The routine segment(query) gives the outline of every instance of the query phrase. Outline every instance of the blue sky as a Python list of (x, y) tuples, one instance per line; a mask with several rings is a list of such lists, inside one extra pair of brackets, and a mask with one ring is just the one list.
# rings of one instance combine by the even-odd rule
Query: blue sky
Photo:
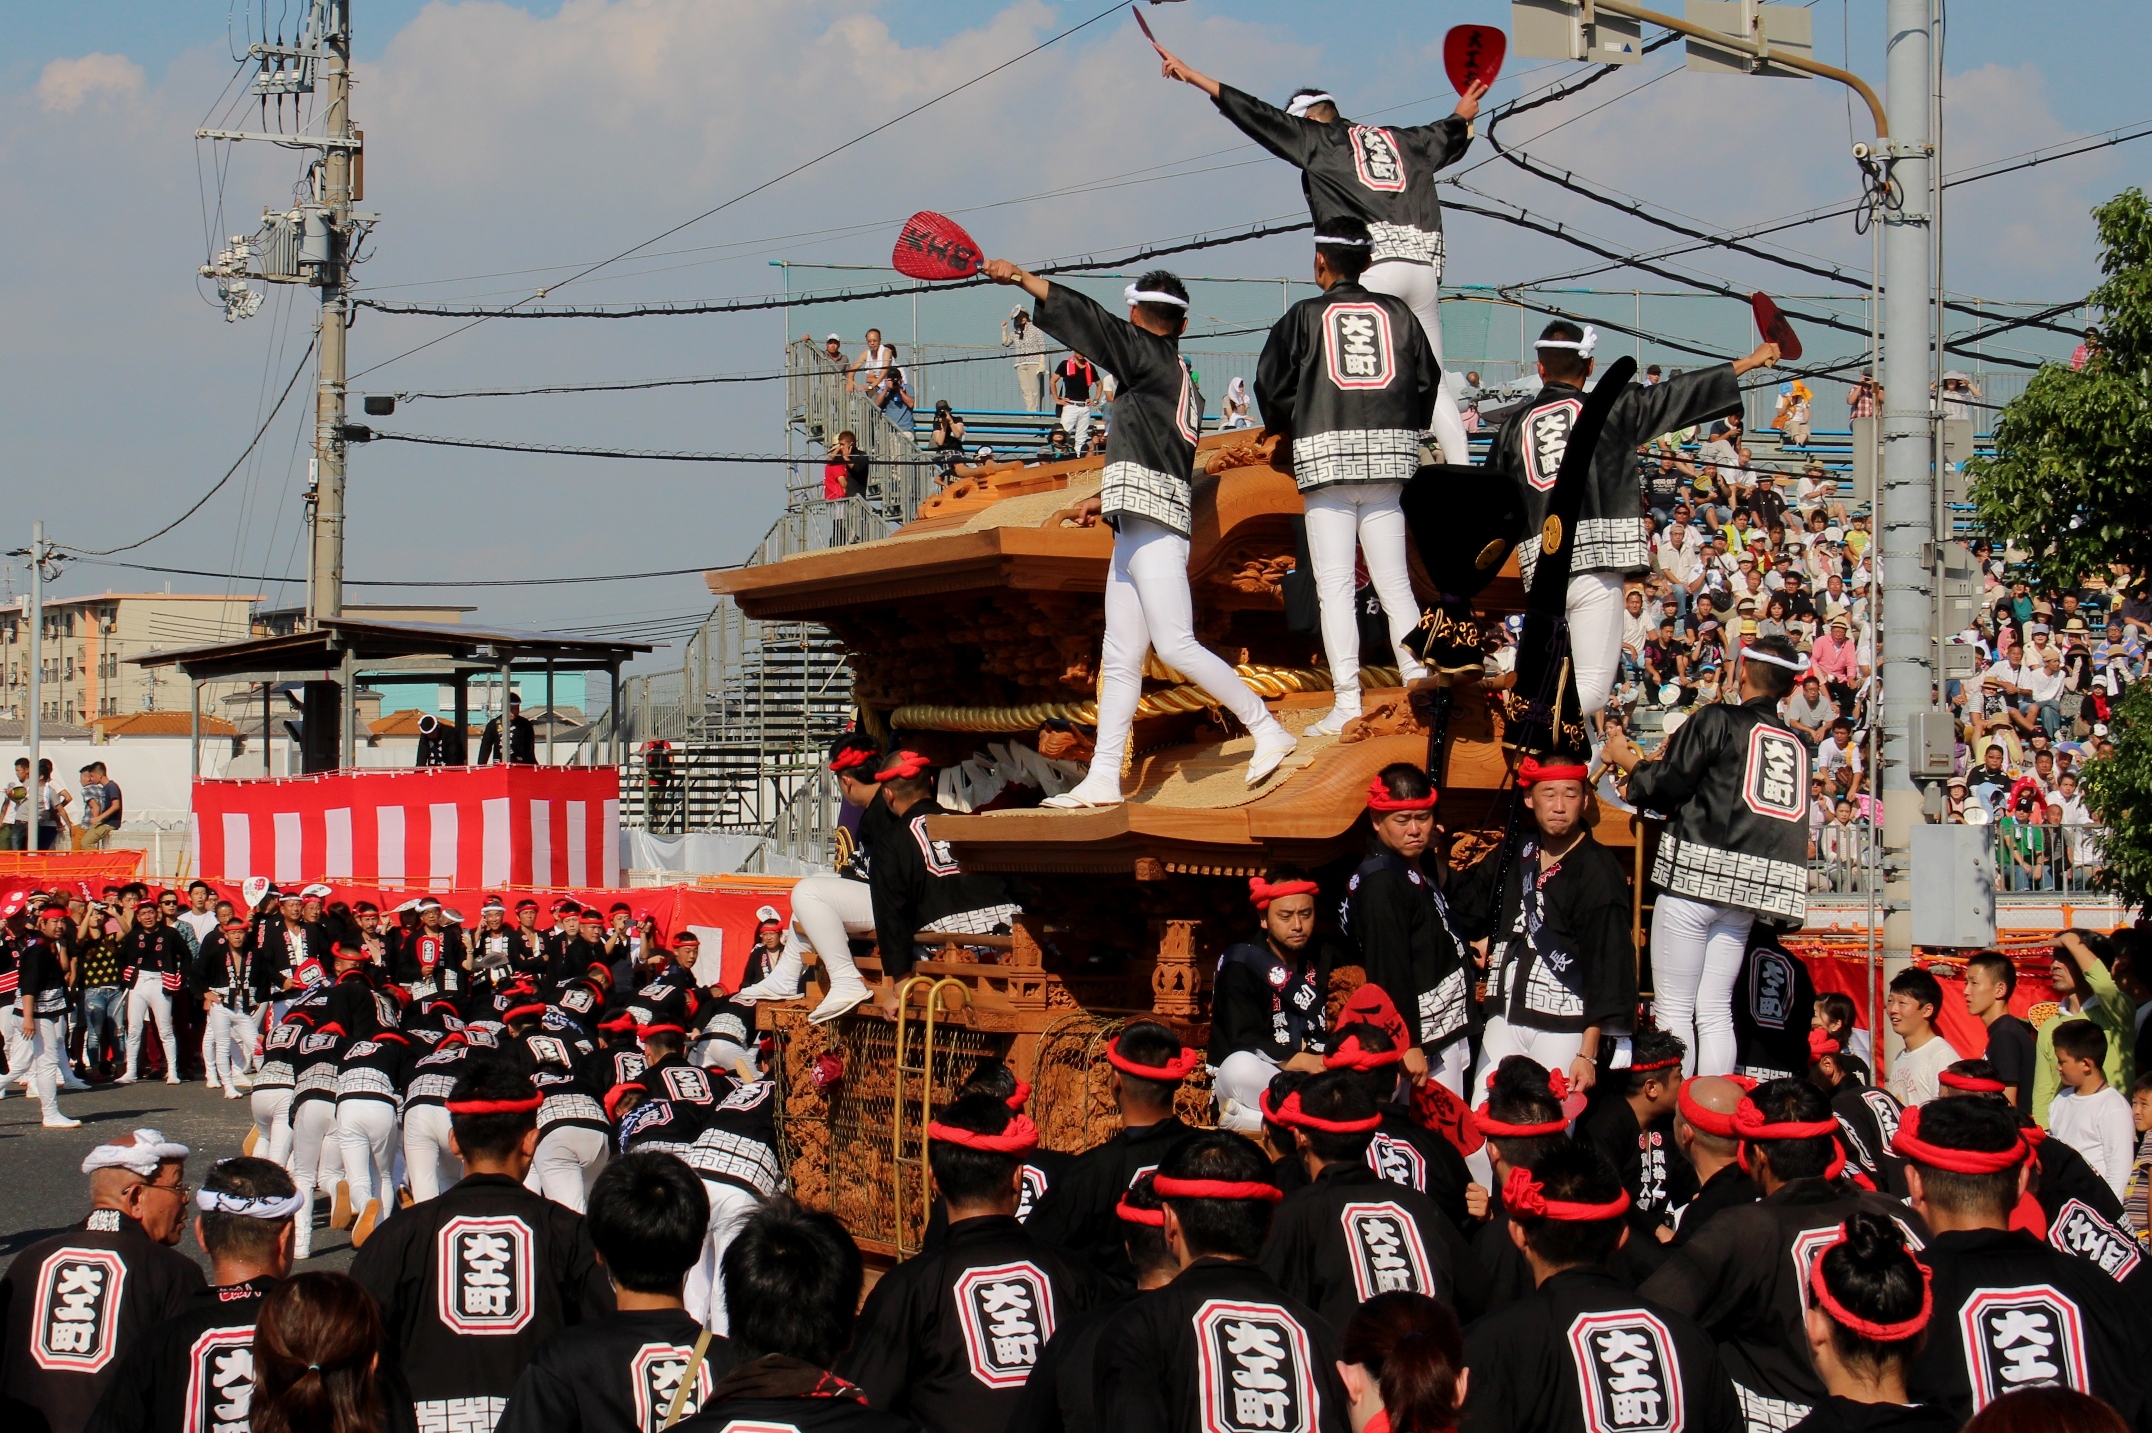
[[(353, 109), (369, 138), (367, 206), (383, 215), (362, 280), (384, 298), (504, 300), (650, 236), (1021, 51), (1097, 8), (1035, 0), (569, 0), (563, 4), (355, 0), (360, 82)], [(221, 175), (190, 135), (230, 79), (226, 4), (206, 0), (104, 0), (96, 5), (0, 5), (0, 237), (15, 260), (0, 277), (0, 414), (12, 455), (0, 485), (11, 525), (37, 515), (79, 546), (131, 541), (184, 509), (231, 463), (306, 345), (308, 294), (279, 291), (256, 319), (227, 326), (193, 285), (210, 236), (250, 231), (263, 204), (282, 204), (299, 169), (287, 152), (248, 148)], [(1034, 261), (1299, 214), (1292, 173), (1249, 148), (1193, 90), (1166, 84), (1124, 13), (576, 288), (563, 302), (764, 294), (783, 285), (771, 263), (885, 263), (898, 219), (922, 206), (959, 212), (989, 248)], [(375, 447), (353, 459), (350, 571), (381, 578), (549, 575), (722, 563), (742, 556), (782, 507), (773, 472)], [(1521, 116), (1502, 132), (1536, 156), (1716, 229), (1752, 223), (1850, 197), (1847, 103), (1833, 85), (1690, 74), (1671, 49), (1580, 97)], [(1952, 1), (1944, 161), (1951, 170), (2152, 117), (2142, 6)], [(1385, 123), (1426, 123), (1449, 110), (1439, 41), (1453, 22), (1507, 23), (1505, 4), (1186, 2), (1147, 11), (1162, 38), (1212, 73), (1273, 98), (1318, 81)], [(413, 390), (766, 370), (778, 361), (779, 316), (490, 325), (379, 369), (356, 387)], [(2080, 295), (2095, 278), (2088, 208), (2152, 172), (2151, 140), (1954, 192), (1948, 211), (1948, 281), (1964, 296), (2058, 300)], [(644, 395), (417, 404), (395, 420), (410, 431), (626, 447), (771, 451), (784, 446), (778, 394), (753, 385)], [(146, 562), (292, 574), (305, 456), (293, 407), (248, 467), (193, 520), (141, 552)], [(708, 603), (694, 579), (610, 588), (486, 593), (484, 619), (534, 625), (585, 625), (691, 612)], [(1481, 219), (1454, 217), (1450, 282), (1503, 285), (1575, 270), (1586, 256)], [(1670, 239), (1494, 161), (1465, 182), (1629, 252)], [(1817, 54), (1881, 82), (1882, 0), (1820, 0), (1812, 9)], [(1228, 277), (1299, 276), (1305, 243), (1289, 236), (1186, 256), (1184, 271)], [(979, 292), (922, 305), (922, 338), (991, 344), (1002, 298)], [(366, 313), (351, 336), (355, 371), (448, 331), (441, 321)], [(1842, 219), (1782, 235), (1787, 247), (1865, 271), (1869, 244)], [(856, 334), (875, 321), (908, 342), (910, 305), (817, 309), (794, 325)], [(1650, 321), (1736, 343), (1740, 315), (1651, 299)], [(1275, 291), (1217, 284), (1199, 293), (1221, 323), (1275, 314)], [(1786, 292), (1784, 271), (1706, 253), (1691, 272)], [(1513, 58), (1498, 99), (1582, 70)], [(84, 566), (63, 580), (68, 593), (149, 580)], [(1609, 290), (1669, 288), (1664, 281), (1611, 272), (1586, 281)], [(794, 269), (794, 289), (862, 277)], [(1498, 320), (1485, 343), (1516, 345)]]

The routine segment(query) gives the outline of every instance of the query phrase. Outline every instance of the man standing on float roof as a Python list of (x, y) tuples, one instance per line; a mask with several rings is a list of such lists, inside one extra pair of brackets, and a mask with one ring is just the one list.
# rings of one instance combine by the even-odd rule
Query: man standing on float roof
[[(1638, 447), (1660, 436), (1740, 409), (1739, 375), (1778, 362), (1779, 347), (1767, 341), (1745, 357), (1650, 385), (1629, 384), (1613, 403), (1596, 446), (1577, 515), (1565, 608), (1579, 712), (1596, 726), (1620, 668), (1625, 580), (1649, 570), (1651, 554), (1635, 454)], [(1541, 392), (1513, 412), (1494, 437), (1487, 464), (1513, 484), (1527, 518), (1517, 553), (1524, 588), (1531, 591), (1557, 478), (1574, 425), (1582, 413), (1598, 335), (1594, 327), (1557, 320), (1548, 324), (1535, 344)]]
[(1105, 594), (1106, 619), (1095, 755), (1086, 778), (1070, 791), (1047, 799), (1046, 806), (1073, 809), (1121, 804), (1121, 770), (1139, 700), (1146, 650), (1193, 682), (1237, 719), (1255, 739), (1246, 784), (1260, 786), (1298, 743), (1231, 666), (1196, 641), (1187, 572), (1192, 514), (1194, 458), (1202, 414), (1178, 343), (1187, 321), (1189, 301), (1185, 286), (1168, 271), (1152, 271), (1124, 289), (1125, 322), (1077, 290), (1033, 275), (1007, 260), (989, 259), (981, 271), (995, 283), (1020, 286), (1038, 302), (1033, 322), (1049, 336), (1087, 356), (1118, 379), (1101, 493), (1084, 504), (1084, 522), (1102, 518), (1116, 533)]
[(1404, 645), (1420, 618), (1409, 575), (1401, 493), (1419, 467), (1421, 422), (1442, 387), (1439, 361), (1404, 301), (1364, 286), (1373, 244), (1368, 224), (1345, 216), (1315, 234), (1314, 278), (1322, 293), (1293, 305), (1271, 330), (1259, 360), (1255, 390), (1267, 434), (1280, 442), (1273, 466), (1290, 470), (1303, 496), (1308, 543), (1320, 608), (1323, 643), (1334, 686), (1333, 710), (1308, 731), (1312, 735), (1336, 735), (1362, 711), (1354, 557), (1364, 554), (1370, 582), (1380, 598), (1401, 676), (1408, 684), (1426, 673)]
[[(1417, 316), (1440, 367), (1442, 345), (1438, 300), (1446, 249), (1434, 174), (1463, 155), (1472, 137), (1471, 123), (1489, 86), (1475, 80), (1461, 96), (1452, 115), (1430, 126), (1360, 126), (1342, 118), (1333, 95), (1309, 87), (1297, 91), (1283, 110), (1200, 73), (1160, 48), (1164, 77), (1186, 82), (1211, 96), (1222, 114), (1255, 142), (1301, 171), (1303, 188), (1317, 232), (1332, 233), (1335, 221), (1349, 217), (1366, 222), (1373, 236), (1371, 262), (1360, 282), (1369, 290), (1401, 298)], [(1467, 440), (1458, 406), (1445, 388), (1436, 387), (1429, 421), (1444, 463), (1469, 463)]]

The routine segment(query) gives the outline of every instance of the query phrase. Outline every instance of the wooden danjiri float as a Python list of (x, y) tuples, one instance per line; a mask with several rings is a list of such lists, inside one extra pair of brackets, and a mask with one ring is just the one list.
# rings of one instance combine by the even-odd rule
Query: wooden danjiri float
[[(1246, 880), (1276, 861), (1347, 870), (1364, 856), (1364, 792), (1383, 765), (1428, 760), (1429, 735), (1399, 687), (1393, 656), (1369, 648), (1364, 717), (1336, 738), (1306, 736), (1278, 773), (1253, 790), (1242, 781), (1251, 741), (1153, 656), (1120, 807), (1078, 811), (1006, 809), (929, 820), (966, 868), (1021, 877), (1028, 908), (1008, 937), (966, 936), (892, 985), (871, 954), (858, 961), (877, 998), (840, 1022), (817, 1028), (805, 1019), (818, 996), (760, 1011), (780, 1046), (785, 1152), (797, 1197), (836, 1212), (871, 1254), (898, 1258), (918, 1248), (930, 1199), (922, 1147), (926, 1119), (983, 1058), (1000, 1057), (1033, 1086), (1031, 1111), (1048, 1149), (1082, 1150), (1117, 1129), (1102, 1046), (1128, 1019), (1156, 1018), (1200, 1048), (1208, 1037), (1209, 989), (1222, 948), (1254, 932)], [(800, 554), (708, 579), (754, 619), (821, 622), (845, 645), (862, 724), (948, 767), (1000, 742), (1085, 760), (1096, 685), (1111, 530), (1077, 525), (1075, 508), (1100, 489), (1102, 458), (965, 470), (910, 523), (884, 540)], [(1199, 640), (1234, 664), (1296, 732), (1318, 721), (1332, 703), (1318, 635), (1288, 631), (1282, 580), (1294, 568), (1300, 497), (1290, 476), (1273, 470), (1254, 430), (1207, 436), (1198, 447), (1190, 571)], [(1498, 694), (1469, 678), (1452, 689), (1440, 819), (1454, 864), (1469, 864), (1495, 840), (1508, 802)], [(1523, 605), (1513, 556), (1475, 603), (1490, 621)], [(1183, 1118), (1213, 1123), (1207, 1078), (1199, 1068), (1182, 1093)], [(1625, 848), (1634, 842), (1627, 816), (1604, 809), (1596, 834)], [(1436, 595), (1415, 550), (1413, 584), (1423, 603)], [(1356, 966), (1333, 981), (1333, 1005), (1360, 981)]]

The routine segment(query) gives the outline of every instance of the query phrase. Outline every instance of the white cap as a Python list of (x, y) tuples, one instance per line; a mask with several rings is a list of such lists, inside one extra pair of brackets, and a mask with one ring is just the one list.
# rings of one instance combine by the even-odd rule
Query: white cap
[(125, 1168), (145, 1178), (154, 1178), (160, 1164), (169, 1161), (185, 1161), (191, 1152), (188, 1146), (167, 1141), (160, 1131), (149, 1128), (139, 1128), (110, 1142), (98, 1145), (84, 1159), (81, 1169), (85, 1175), (104, 1168)]

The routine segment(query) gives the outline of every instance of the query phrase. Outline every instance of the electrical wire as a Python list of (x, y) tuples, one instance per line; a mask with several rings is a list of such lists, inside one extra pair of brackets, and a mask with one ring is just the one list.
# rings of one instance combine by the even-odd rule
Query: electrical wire
[[(432, 446), (550, 455), (698, 463), (718, 463), (752, 465), (766, 464), (804, 466), (822, 461), (801, 455), (614, 449), (581, 446), (536, 444), (387, 432), (372, 429), (371, 441), (390, 441)], [(940, 465), (934, 460), (872, 459), (879, 466), (932, 468)]]
[[(762, 182), (654, 236), (582, 270), (531, 297), (540, 298), (553, 288), (563, 287), (644, 250), (881, 133), (1119, 11), (1120, 0), (1025, 51), (772, 178)], [(465, 325), (351, 375), (353, 380), (468, 331), (498, 314), (484, 314)]]
[(105, 556), (136, 549), (168, 533), (199, 511), (216, 495), (247, 460), (282, 408), (306, 367), (315, 345), (311, 340), (308, 348), (267, 417), (257, 429), (246, 448), (225, 473), (201, 498), (171, 522), (146, 537), (131, 543), (109, 549), (89, 549), (70, 544), (54, 544), (69, 551), (86, 555)]
[[(702, 564), (688, 568), (625, 573), (517, 579), (412, 580), (373, 580), (344, 578), (343, 586), (370, 588), (426, 588), (465, 589), (579, 585), (699, 575), (709, 572), (744, 569), (746, 563)], [(66, 556), (85, 565), (176, 575), (222, 579), (264, 585), (287, 583), (293, 579), (268, 576), (72, 557)]]

